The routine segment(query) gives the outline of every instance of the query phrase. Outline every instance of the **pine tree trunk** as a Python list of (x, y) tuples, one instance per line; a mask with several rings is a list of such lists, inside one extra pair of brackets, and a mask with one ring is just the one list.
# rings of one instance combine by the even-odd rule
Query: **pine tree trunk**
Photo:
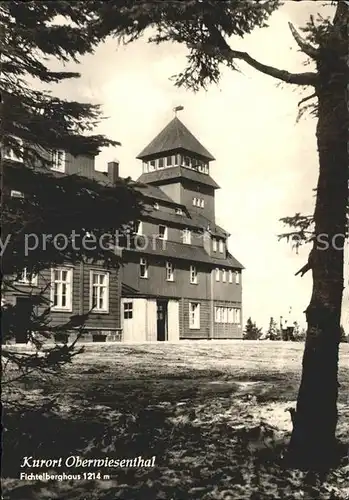
[(340, 50), (332, 51), (327, 48), (322, 54), (318, 67), (319, 82), (316, 89), (319, 107), (318, 115), (317, 138), (320, 168), (314, 217), (315, 223), (315, 239), (311, 259), (311, 266), (313, 277), (313, 288), (311, 300), (306, 312), (308, 328), (303, 359), (303, 369), (296, 410), (292, 416), (293, 430), (289, 447), (289, 458), (292, 465), (299, 468), (325, 470), (335, 462), (337, 445), (335, 436), (337, 421), (338, 372), (338, 360), (340, 336), (340, 320), (343, 289), (344, 242), (346, 230), (346, 209), (348, 201), (348, 124), (347, 91), (348, 69), (345, 58), (339, 56)]

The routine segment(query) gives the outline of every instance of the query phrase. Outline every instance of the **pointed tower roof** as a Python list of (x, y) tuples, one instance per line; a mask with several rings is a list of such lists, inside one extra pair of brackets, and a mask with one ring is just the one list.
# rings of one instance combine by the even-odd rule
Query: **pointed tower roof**
[(171, 152), (177, 150), (185, 150), (196, 154), (210, 161), (215, 159), (201, 143), (196, 138), (179, 119), (176, 115), (172, 120), (142, 151), (137, 157), (139, 159), (143, 159), (162, 153)]

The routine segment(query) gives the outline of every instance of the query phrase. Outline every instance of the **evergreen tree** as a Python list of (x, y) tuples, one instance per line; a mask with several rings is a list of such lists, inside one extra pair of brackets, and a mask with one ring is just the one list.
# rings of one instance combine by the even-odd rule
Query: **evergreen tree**
[(250, 316), (248, 319), (245, 327), (243, 339), (246, 340), (257, 340), (261, 337), (262, 329), (257, 327), (255, 322), (252, 321)]
[[(77, 245), (74, 234), (85, 236), (90, 233), (97, 240), (104, 233), (115, 234), (116, 230), (125, 231), (130, 225), (130, 221), (138, 219), (143, 201), (133, 188), (130, 180), (117, 180), (115, 184), (101, 183), (77, 175), (71, 176), (55, 174), (50, 170), (52, 153), (57, 150), (63, 150), (75, 156), (91, 157), (97, 154), (102, 147), (119, 145), (117, 141), (93, 133), (94, 127), (102, 117), (100, 107), (86, 103), (74, 102), (59, 98), (46, 88), (69, 78), (78, 78), (80, 74), (64, 71), (50, 71), (49, 58), (59, 60), (62, 64), (92, 51), (99, 38), (92, 33), (90, 27), (92, 18), (84, 3), (59, 1), (51, 2), (27, 2), (13, 1), (0, 3), (0, 23), (2, 35), (0, 39), (1, 59), (0, 89), (1, 99), (1, 184), (2, 190), (1, 223), (2, 233), (1, 246), (3, 291), (15, 291), (18, 297), (22, 292), (14, 284), (25, 268), (29, 277), (45, 269), (67, 262), (74, 264), (83, 260), (102, 263), (107, 267), (118, 267), (119, 259), (112, 245), (116, 240), (110, 237), (110, 247), (98, 245)], [(81, 331), (87, 316), (71, 317), (65, 325), (51, 327), (49, 319), (49, 305), (44, 298), (44, 289), (26, 297), (30, 300), (29, 323), (26, 327), (31, 339), (40, 350), (42, 344), (33, 332), (51, 335), (74, 327)], [(13, 363), (22, 370), (57, 368), (77, 352), (72, 345), (45, 350), (45, 354), (21, 354), (7, 346), (2, 350), (2, 357), (6, 364)], [(19, 305), (2, 304), (2, 341), (6, 342), (14, 336), (21, 322)], [(39, 245), (28, 253), (25, 249), (25, 240), (30, 233), (39, 237)], [(59, 234), (68, 242), (66, 248), (55, 244), (54, 237)], [(22, 199), (10, 197), (11, 189), (23, 193)], [(48, 236), (44, 246), (41, 240), (42, 235)], [(12, 154), (12, 160), (7, 158), (6, 152)]]
[[(234, 49), (234, 35), (242, 37), (257, 27), (265, 27), (268, 17), (280, 4), (277, 0), (262, 2), (228, 1), (224, 2), (191, 0), (186, 2), (130, 2), (123, 0), (117, 3), (94, 4), (96, 19), (93, 25), (104, 36), (111, 34), (125, 42), (130, 42), (142, 36), (147, 28), (152, 28), (150, 39), (154, 43), (175, 42), (184, 44), (189, 50), (187, 67), (177, 76), (176, 84), (196, 90), (218, 81), (223, 67), (238, 70), (238, 63), (245, 63), (262, 73), (290, 85), (309, 88), (311, 93), (301, 101), (303, 109), (310, 109), (317, 118), (317, 140), (319, 156), (319, 177), (316, 193), (316, 205), (313, 218), (314, 226), (313, 249), (302, 273), (311, 268), (313, 276), (313, 293), (305, 315), (308, 325), (301, 384), (293, 420), (293, 429), (288, 457), (292, 463), (305, 468), (322, 468), (331, 464), (335, 458), (337, 449), (335, 434), (337, 419), (338, 375), (338, 349), (340, 337), (340, 321), (343, 286), (343, 243), (347, 229), (346, 213), (348, 201), (348, 161), (347, 142), (348, 120), (347, 93), (348, 71), (348, 33), (349, 9), (347, 1), (333, 2), (335, 12), (332, 19), (312, 16), (301, 35), (290, 22), (291, 33), (307, 61), (313, 63), (314, 70), (295, 73), (260, 62), (246, 52)], [(317, 243), (323, 234), (328, 244), (325, 249)], [(309, 108), (311, 100), (315, 100), (315, 108)]]
[(280, 332), (277, 324), (273, 317), (271, 317), (270, 320), (268, 330), (266, 336), (267, 339), (274, 340), (279, 340), (280, 338)]

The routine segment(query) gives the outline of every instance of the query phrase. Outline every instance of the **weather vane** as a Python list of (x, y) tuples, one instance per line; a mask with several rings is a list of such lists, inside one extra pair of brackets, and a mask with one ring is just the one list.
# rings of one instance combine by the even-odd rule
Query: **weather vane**
[(181, 111), (185, 108), (181, 105), (174, 107), (173, 110), (175, 114), (175, 116), (177, 116), (177, 112), (180, 111)]

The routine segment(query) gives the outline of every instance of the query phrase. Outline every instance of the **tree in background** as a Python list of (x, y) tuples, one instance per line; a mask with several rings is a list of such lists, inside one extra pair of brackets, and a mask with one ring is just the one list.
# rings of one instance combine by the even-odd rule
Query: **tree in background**
[[(112, 35), (126, 44), (141, 37), (147, 28), (152, 28), (149, 40), (154, 43), (175, 42), (184, 44), (188, 49), (187, 67), (177, 76), (176, 85), (196, 90), (219, 81), (223, 66), (237, 71), (240, 63), (245, 63), (257, 70), (287, 84), (310, 89), (310, 94), (302, 100), (303, 110), (308, 109), (312, 98), (316, 104), (314, 112), (317, 119), (316, 132), (319, 156), (319, 176), (316, 194), (313, 246), (308, 262), (302, 272), (311, 269), (313, 277), (313, 292), (306, 314), (308, 328), (303, 361), (303, 369), (288, 457), (291, 464), (309, 469), (329, 467), (336, 459), (337, 445), (335, 435), (337, 420), (338, 374), (338, 350), (340, 338), (340, 321), (343, 286), (343, 249), (346, 230), (346, 211), (348, 200), (348, 163), (347, 140), (348, 122), (347, 95), (348, 69), (348, 2), (333, 2), (335, 12), (332, 19), (312, 16), (301, 34), (290, 24), (292, 34), (307, 63), (311, 62), (313, 70), (296, 73), (270, 66), (255, 59), (252, 55), (234, 48), (234, 37), (247, 35), (256, 27), (264, 27), (270, 14), (281, 5), (278, 1), (252, 2), (231, 0), (225, 2), (190, 0), (186, 2), (156, 2), (144, 1), (132, 3), (122, 0), (117, 3), (92, 4), (96, 18), (92, 26), (104, 36)], [(319, 246), (320, 239), (328, 244)]]
[(275, 340), (280, 340), (281, 337), (279, 328), (276, 321), (275, 321), (273, 317), (271, 317), (270, 320), (268, 330), (266, 334), (266, 339)]
[[(49, 69), (49, 58), (59, 60), (62, 64), (93, 51), (93, 46), (100, 40), (88, 30), (92, 19), (83, 3), (55, 2), (13, 2), (1, 2), (0, 9), (1, 40), (1, 70), (0, 81), (1, 103), (1, 139), (2, 153), (11, 151), (12, 161), (2, 154), (1, 171), (2, 200), (1, 215), (2, 241), (2, 273), (3, 291), (21, 292), (14, 283), (26, 267), (27, 276), (38, 274), (43, 270), (62, 263), (77, 263), (83, 260), (102, 263), (107, 267), (117, 267), (120, 262), (114, 250), (112, 237), (108, 248), (88, 245), (74, 245), (74, 232), (82, 237), (90, 233), (98, 242), (99, 235), (127, 229), (131, 220), (139, 218), (142, 201), (133, 189), (129, 180), (119, 180), (112, 186), (79, 176), (55, 175), (50, 171), (52, 152), (63, 149), (73, 155), (94, 156), (105, 146), (115, 146), (120, 144), (103, 136), (93, 134), (93, 129), (102, 117), (100, 107), (85, 103), (73, 102), (58, 98), (50, 91), (44, 89), (46, 84), (52, 85), (70, 78), (78, 78), (79, 74), (66, 71), (54, 72)], [(39, 351), (43, 345), (32, 332), (46, 334), (61, 333), (74, 327), (81, 332), (86, 316), (75, 316), (59, 327), (51, 328), (49, 318), (49, 305), (44, 299), (44, 290), (26, 296), (29, 302), (27, 331)], [(7, 346), (2, 349), (2, 358), (6, 366), (13, 364), (25, 373), (33, 369), (47, 370), (58, 367), (71, 359), (76, 350), (72, 345), (45, 349), (45, 353), (21, 354)], [(23, 312), (18, 305), (2, 304), (2, 342), (12, 339), (19, 326)], [(45, 247), (41, 244), (26, 255), (24, 240), (28, 233), (48, 236)], [(55, 244), (54, 236), (59, 233), (69, 241), (65, 249)], [(14, 198), (10, 196), (11, 189), (22, 192), (23, 198)]]
[(255, 322), (252, 322), (251, 317), (249, 317), (246, 324), (243, 336), (244, 341), (245, 340), (258, 340), (260, 337), (262, 333), (262, 329), (257, 327)]

